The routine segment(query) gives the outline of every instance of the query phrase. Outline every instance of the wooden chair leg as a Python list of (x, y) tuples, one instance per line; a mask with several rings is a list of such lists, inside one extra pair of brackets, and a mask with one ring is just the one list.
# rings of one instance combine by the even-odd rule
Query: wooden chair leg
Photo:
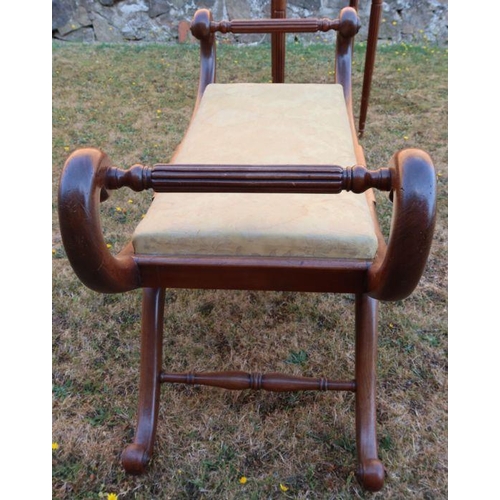
[(356, 334), (356, 354), (355, 361), (356, 383), (356, 435), (358, 459), (358, 467), (357, 474), (358, 480), (363, 487), (370, 491), (378, 491), (383, 487), (385, 472), (383, 465), (378, 458), (377, 447), (375, 398), (377, 343), (378, 301), (360, 293), (356, 298), (355, 312)]
[(360, 139), (363, 135), (365, 130), (371, 87), (374, 69), (379, 28), (381, 17), (383, 0), (372, 0), (370, 13), (367, 46), (365, 57), (365, 62), (362, 93), (358, 133)]
[(133, 443), (127, 446), (122, 454), (122, 464), (127, 472), (133, 474), (139, 474), (143, 473), (152, 454), (156, 430), (160, 393), (160, 375), (162, 364), (162, 343), (165, 290), (161, 288), (145, 288), (143, 294), (141, 344), (140, 379), (138, 417), (137, 425)]

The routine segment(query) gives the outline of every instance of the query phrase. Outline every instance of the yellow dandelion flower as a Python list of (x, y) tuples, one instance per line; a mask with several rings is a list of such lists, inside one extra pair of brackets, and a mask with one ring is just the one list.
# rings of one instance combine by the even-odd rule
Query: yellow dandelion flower
[(107, 496), (107, 500), (118, 500), (118, 495), (117, 495), (114, 493), (108, 493)]
[(120, 207), (116, 207), (116, 211), (119, 212), (123, 211), (122, 210), (122, 208)]
[(112, 248), (112, 245), (109, 243), (106, 245), (108, 249)]
[(69, 146), (64, 146), (64, 150), (67, 151), (69, 151), (70, 147), (69, 149)]
[(283, 492), (285, 492), (289, 490), (289, 489), (290, 488), (285, 485), (281, 483), (280, 484), (280, 490)]
[(52, 450), (54, 451), (59, 449), (59, 444), (56, 442), (52, 442)]
[(397, 25), (397, 21), (392, 21), (392, 25), (395, 26)]
[(247, 483), (247, 478), (244, 476), (243, 476), (239, 479), (239, 483), (243, 485)]
[(403, 138), (404, 140), (408, 140), (408, 136), (404, 136)]
[(161, 109), (157, 109), (157, 113), (159, 114), (162, 113)]
[(132, 204), (133, 202), (132, 198), (131, 200), (130, 198), (128, 201), (129, 204)]

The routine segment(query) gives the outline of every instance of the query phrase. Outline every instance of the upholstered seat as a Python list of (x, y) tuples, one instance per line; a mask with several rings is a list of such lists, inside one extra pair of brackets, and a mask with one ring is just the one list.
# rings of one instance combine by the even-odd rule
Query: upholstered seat
[[(133, 235), (134, 251), (139, 254), (170, 255), (214, 255), (281, 256), (362, 259), (373, 259), (377, 249), (377, 240), (367, 195), (344, 192), (336, 195), (323, 194), (237, 193), (157, 193), (151, 207)], [(211, 84), (207, 88), (189, 128), (172, 161), (179, 164), (236, 164), (317, 165), (334, 164), (345, 167), (356, 164), (352, 135), (341, 84)]]

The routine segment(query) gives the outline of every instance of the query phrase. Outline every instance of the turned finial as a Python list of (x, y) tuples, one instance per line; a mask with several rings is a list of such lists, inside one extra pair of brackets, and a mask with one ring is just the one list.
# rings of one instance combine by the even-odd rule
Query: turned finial
[(358, 15), (354, 9), (350, 7), (346, 7), (341, 10), (340, 17), (340, 21), (338, 31), (341, 35), (347, 38), (354, 37), (358, 32), (361, 26)]
[(190, 29), (193, 36), (199, 40), (207, 39), (211, 33), (211, 27), (212, 15), (210, 10), (206, 9), (198, 9), (193, 18)]

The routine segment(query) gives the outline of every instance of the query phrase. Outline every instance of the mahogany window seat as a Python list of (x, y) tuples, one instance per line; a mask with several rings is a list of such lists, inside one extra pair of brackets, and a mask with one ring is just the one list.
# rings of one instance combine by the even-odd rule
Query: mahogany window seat
[[(345, 7), (337, 20), (279, 18), (214, 22), (208, 9), (199, 9), (192, 22), (192, 33), (200, 40), (201, 58), (200, 81), (196, 105), (187, 131), (170, 162), (151, 167), (136, 165), (128, 169), (116, 168), (102, 150), (91, 148), (76, 150), (66, 161), (59, 188), (59, 215), (62, 239), (69, 261), (81, 281), (91, 289), (105, 293), (119, 293), (142, 287), (143, 297), (138, 421), (134, 441), (123, 451), (122, 462), (128, 473), (143, 473), (153, 452), (162, 382), (209, 385), (232, 389), (264, 389), (273, 391), (338, 390), (355, 392), (355, 419), (358, 461), (356, 470), (359, 481), (367, 490), (376, 491), (383, 487), (385, 471), (377, 452), (375, 399), (378, 302), (408, 298), (420, 280), (430, 250), (436, 211), (436, 184), (434, 168), (428, 153), (414, 148), (396, 152), (387, 167), (368, 169), (353, 118), (351, 88), (352, 40), (360, 26), (355, 8)], [(271, 290), (355, 294), (355, 372), (352, 380), (300, 377), (274, 373), (261, 375), (239, 372), (168, 373), (163, 367), (162, 344), (165, 288)], [(215, 32), (272, 33), (274, 84), (218, 83), (215, 78)], [(284, 59), (283, 35), (291, 31), (337, 30), (334, 80), (328, 84), (295, 84), (282, 82)], [(100, 226), (99, 207), (112, 190), (127, 187), (137, 191), (152, 189), (155, 194), (150, 208), (124, 249), (117, 256), (107, 249)], [(374, 189), (389, 192), (394, 205), (390, 236), (386, 243), (377, 221)]]

